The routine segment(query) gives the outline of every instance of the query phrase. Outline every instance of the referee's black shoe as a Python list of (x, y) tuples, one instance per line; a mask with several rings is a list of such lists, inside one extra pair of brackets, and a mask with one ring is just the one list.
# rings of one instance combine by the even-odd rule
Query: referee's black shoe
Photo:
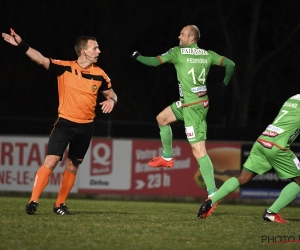
[(54, 203), (53, 209), (53, 213), (56, 213), (58, 215), (72, 215), (74, 214), (70, 212), (68, 207), (63, 203), (61, 203), (59, 207), (56, 207)]
[(31, 201), (30, 203), (25, 206), (25, 210), (27, 214), (32, 215), (36, 212), (38, 205), (38, 203), (34, 201)]

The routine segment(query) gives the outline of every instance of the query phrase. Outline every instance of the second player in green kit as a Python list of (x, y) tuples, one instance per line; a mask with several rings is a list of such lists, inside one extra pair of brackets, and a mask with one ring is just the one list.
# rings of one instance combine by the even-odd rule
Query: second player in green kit
[(291, 181), (282, 190), (279, 196), (275, 201), (263, 214), (262, 218), (266, 221), (285, 224), (289, 222), (285, 220), (277, 213), (294, 200), (300, 193), (300, 164), (297, 157), (290, 148), (292, 144), (299, 135), (300, 131), (300, 95), (298, 94), (289, 98), (282, 106), (278, 114), (274, 120), (257, 139), (253, 146), (241, 172), (239, 176), (228, 179), (220, 188), (211, 199), (207, 200), (201, 204), (197, 216), (200, 219), (205, 219), (210, 212), (219, 201), (230, 193), (234, 191), (240, 186), (248, 182), (258, 174), (261, 175), (272, 169), (275, 171), (279, 178)]

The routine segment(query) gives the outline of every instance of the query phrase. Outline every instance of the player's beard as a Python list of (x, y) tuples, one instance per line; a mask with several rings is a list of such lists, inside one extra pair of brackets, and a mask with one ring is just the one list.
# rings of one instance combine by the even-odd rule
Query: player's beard
[(179, 43), (179, 47), (184, 47), (188, 45), (184, 42), (184, 41), (180, 40)]

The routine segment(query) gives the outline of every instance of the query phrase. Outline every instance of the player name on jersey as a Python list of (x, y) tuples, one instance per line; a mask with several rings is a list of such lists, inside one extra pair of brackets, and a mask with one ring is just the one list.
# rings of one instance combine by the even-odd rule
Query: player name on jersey
[(298, 104), (299, 103), (295, 103), (285, 102), (283, 106), (287, 106), (292, 108), (296, 108)]

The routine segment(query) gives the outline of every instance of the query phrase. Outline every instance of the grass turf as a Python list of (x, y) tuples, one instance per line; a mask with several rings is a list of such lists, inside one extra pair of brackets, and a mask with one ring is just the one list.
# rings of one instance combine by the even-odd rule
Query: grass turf
[[(0, 200), (0, 250), (51, 249), (99, 249), (112, 250), (116, 249), (145, 250), (151, 250), (160, 249), (164, 250), (207, 249), (286, 249), (300, 249), (300, 222), (299, 207), (285, 207), (280, 214), (291, 223), (287, 224), (280, 224), (264, 222), (261, 217), (266, 206), (238, 205), (220, 204), (212, 215), (204, 220), (196, 219), (196, 212), (200, 205), (195, 203), (173, 202), (125, 201), (90, 199), (68, 199), (67, 204), (74, 216), (62, 216), (52, 213), (52, 207), (55, 199), (49, 198), (40, 198), (38, 210), (34, 215), (26, 215), (24, 208), (29, 198), (2, 196)], [(286, 240), (294, 241), (282, 243)]]

